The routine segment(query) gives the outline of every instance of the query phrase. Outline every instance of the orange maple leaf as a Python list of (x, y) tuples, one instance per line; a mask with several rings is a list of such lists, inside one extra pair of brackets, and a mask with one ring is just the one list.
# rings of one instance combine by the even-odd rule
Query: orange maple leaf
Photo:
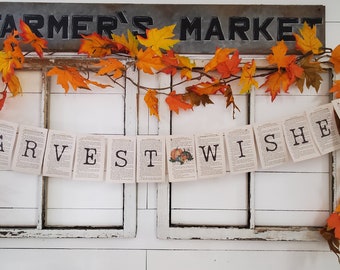
[(115, 47), (115, 44), (109, 38), (105, 37), (103, 37), (97, 33), (93, 33), (89, 35), (82, 35), (81, 44), (79, 48), (78, 53), (79, 54), (83, 53), (88, 55), (90, 57), (104, 57), (111, 54)]
[(242, 66), (242, 71), (240, 80), (239, 85), (243, 86), (240, 92), (242, 94), (250, 92), (252, 86), (256, 86), (254, 87), (258, 88), (258, 83), (254, 78), (254, 77), (256, 70), (256, 63), (254, 59), (253, 59), (251, 63), (245, 63), (243, 67)]
[(338, 45), (332, 52), (331, 54), (330, 61), (334, 66), (334, 69), (336, 73), (340, 73), (340, 45)]
[(158, 107), (158, 102), (157, 93), (155, 90), (149, 89), (145, 95), (144, 98), (144, 100), (149, 110), (150, 115), (152, 116), (152, 115), (156, 116), (158, 120), (160, 120), (159, 116)]
[(274, 101), (276, 97), (280, 92), (282, 90), (285, 92), (287, 92), (291, 82), (287, 72), (282, 72), (278, 71), (268, 76), (267, 77), (265, 83), (261, 86), (266, 86), (267, 88), (265, 92), (269, 92), (271, 96), (271, 101)]
[(210, 95), (215, 94), (219, 91), (223, 94), (227, 86), (224, 84), (219, 82), (219, 80), (215, 79), (214, 81), (210, 82), (202, 82), (198, 84), (187, 87), (186, 88), (187, 91), (190, 92), (194, 92), (199, 95)]
[(327, 222), (327, 229), (330, 230), (334, 229), (335, 235), (336, 238), (340, 240), (340, 214), (338, 212), (334, 212), (328, 217)]
[(194, 66), (195, 68), (195, 63), (191, 62), (190, 58), (189, 58), (185, 56), (181, 56), (177, 54), (175, 54), (173, 50), (168, 50), (165, 55), (164, 53), (162, 56), (162, 61), (166, 67), (161, 71), (167, 74), (175, 75), (176, 74), (178, 70), (180, 70), (181, 78), (186, 78), (184, 79), (190, 80), (192, 77), (192, 70)]
[(1, 93), (2, 98), (1, 96), (0, 101), (0, 111), (1, 111), (4, 105), (7, 95), (7, 91), (5, 90), (4, 89)]
[(18, 49), (19, 48), (20, 50), (19, 44), (19, 40), (17, 39), (19, 35), (19, 32), (16, 30), (14, 30), (11, 34), (7, 35), (5, 40), (4, 41), (3, 46), (3, 50), (7, 52), (12, 52)]
[(322, 52), (322, 48), (323, 46), (321, 42), (316, 36), (316, 26), (311, 27), (306, 23), (308, 22), (304, 22), (302, 29), (299, 29), (300, 35), (293, 33), (295, 34), (293, 34), (296, 40), (296, 48), (304, 54), (310, 51), (314, 54), (318, 54)]
[(173, 31), (176, 25), (174, 24), (172, 25), (166, 26), (160, 29), (155, 28), (146, 30), (146, 38), (145, 38), (141, 36), (137, 36), (138, 39), (140, 43), (146, 47), (151, 48), (155, 51), (156, 54), (160, 55), (162, 54), (161, 49), (166, 50), (170, 50), (175, 44), (179, 42), (179, 40), (177, 39), (172, 39), (175, 35)]
[(106, 59), (100, 59), (100, 62), (97, 64), (95, 65), (101, 67), (97, 73), (97, 75), (107, 75), (111, 76), (116, 79), (120, 78), (123, 74), (124, 69), (125, 71), (125, 66), (118, 60), (114, 58), (110, 58)]
[(61, 85), (65, 92), (67, 94), (69, 90), (69, 86), (70, 84), (75, 91), (79, 88), (90, 90), (89, 84), (92, 84), (101, 88), (105, 88), (110, 86), (111, 85), (107, 85), (101, 84), (95, 81), (90, 80), (81, 75), (77, 69), (73, 67), (68, 66), (58, 67), (54, 66), (51, 70), (48, 71), (47, 76), (52, 76), (56, 75), (57, 77), (57, 84)]
[(154, 70), (158, 71), (162, 70), (165, 66), (162, 62), (161, 58), (150, 48), (147, 48), (144, 52), (141, 48), (139, 51), (137, 55), (136, 67), (146, 73), (150, 74), (154, 74)]
[(221, 63), (225, 62), (228, 58), (229, 60), (229, 54), (235, 51), (235, 49), (225, 48), (217, 48), (215, 52), (215, 54), (213, 58), (206, 64), (204, 68), (205, 72), (207, 72), (215, 70), (217, 66)]
[(329, 91), (329, 92), (334, 93), (335, 93), (335, 97), (338, 98), (340, 98), (340, 80), (336, 80), (333, 85), (333, 86)]
[(47, 42), (46, 40), (42, 38), (37, 36), (36, 34), (32, 32), (30, 28), (24, 21), (20, 20), (20, 28), (22, 32), (20, 35), (22, 38), (24, 43), (29, 44), (33, 47), (35, 51), (41, 59), (42, 57), (43, 59), (43, 50), (47, 48)]
[(241, 60), (239, 57), (239, 52), (236, 50), (231, 57), (230, 59), (229, 56), (225, 59), (225, 61), (218, 63), (218, 65), (216, 67), (217, 71), (221, 74), (221, 78), (228, 78), (232, 75), (236, 75), (241, 69), (239, 66)]
[(76, 68), (68, 66), (63, 66), (62, 68), (54, 67), (50, 70), (48, 71), (47, 76), (51, 76), (56, 75), (57, 77), (57, 84), (61, 85), (65, 91), (65, 93), (68, 93), (69, 89), (69, 84), (74, 88), (72, 89), (77, 90), (77, 88), (90, 89), (87, 82), (88, 80), (82, 76)]
[(272, 50), (272, 54), (268, 55), (267, 58), (268, 62), (271, 64), (277, 65), (277, 67), (278, 69), (285, 68), (294, 61), (295, 61), (296, 57), (292, 55), (286, 55), (288, 49), (286, 45), (283, 40), (279, 42), (277, 42), (277, 45), (272, 47), (271, 50)]
[(165, 66), (161, 71), (166, 74), (168, 74), (175, 75), (179, 66), (179, 61), (177, 56), (174, 52), (173, 50), (170, 50), (165, 53), (167, 54), (163, 54), (161, 59)]
[(139, 43), (137, 39), (132, 33), (129, 29), (127, 33), (127, 39), (123, 33), (121, 36), (113, 34), (112, 33), (112, 37), (115, 43), (119, 44), (125, 48), (126, 48), (127, 53), (132, 57), (134, 57), (137, 55), (138, 51), (138, 45)]
[(193, 107), (193, 105), (185, 102), (182, 94), (177, 94), (175, 90), (173, 92), (172, 90), (165, 100), (168, 105), (170, 110), (176, 112), (178, 115), (180, 109), (186, 110), (194, 108)]

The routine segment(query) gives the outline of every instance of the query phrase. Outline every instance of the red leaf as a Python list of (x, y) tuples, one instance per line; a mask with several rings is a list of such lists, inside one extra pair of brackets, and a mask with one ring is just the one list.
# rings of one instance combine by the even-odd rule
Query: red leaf
[(5, 90), (0, 94), (2, 94), (2, 98), (0, 100), (0, 109), (1, 111), (4, 105), (4, 103), (6, 99), (7, 95), (7, 91)]
[(231, 57), (231, 58), (228, 57), (225, 61), (217, 65), (217, 70), (221, 75), (222, 78), (228, 78), (232, 75), (236, 75), (241, 69), (239, 66), (241, 60), (239, 57), (239, 52), (236, 50), (232, 56)]
[(19, 35), (23, 38), (24, 43), (29, 44), (33, 47), (40, 58), (44, 57), (43, 56), (43, 49), (46, 49), (47, 47), (47, 41), (44, 39), (39, 37), (31, 31), (30, 27), (24, 22), (21, 19), (20, 22), (20, 27), (22, 31), (23, 32)]

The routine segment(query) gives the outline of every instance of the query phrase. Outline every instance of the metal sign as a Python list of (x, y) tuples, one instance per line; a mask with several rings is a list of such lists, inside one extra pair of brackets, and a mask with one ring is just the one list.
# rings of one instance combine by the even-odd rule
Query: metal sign
[(78, 4), (64, 3), (60, 4), (52, 3), (0, 3), (0, 41), (2, 42), (8, 33), (19, 27), (20, 18), (27, 23), (36, 34), (47, 39), (49, 49), (55, 51), (77, 51), (80, 43), (81, 34), (90, 34), (94, 32), (110, 37), (112, 33), (119, 34), (126, 33), (128, 29), (135, 34), (145, 35), (146, 28), (161, 28), (168, 25), (177, 24), (174, 31), (177, 39), (181, 41), (174, 48), (177, 53), (214, 53), (217, 47), (238, 48), (241, 54), (261, 54), (268, 53), (278, 40), (285, 40), (291, 52), (294, 50), (294, 37), (292, 33), (296, 33), (305, 21), (312, 25), (316, 25), (318, 38), (324, 43), (325, 39), (325, 7), (308, 5), (299, 6), (247, 5), (161, 5), (125, 4)]

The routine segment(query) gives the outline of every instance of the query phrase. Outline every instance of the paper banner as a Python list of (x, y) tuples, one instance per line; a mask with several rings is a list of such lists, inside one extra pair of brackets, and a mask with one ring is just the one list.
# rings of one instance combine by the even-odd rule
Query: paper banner
[(335, 115), (333, 107), (331, 103), (318, 107), (314, 109), (307, 112), (307, 116), (311, 127), (313, 137), (316, 144), (319, 150), (322, 155), (329, 153), (336, 150), (340, 148), (340, 136), (336, 126)]
[(135, 181), (136, 175), (135, 171), (136, 167), (136, 137), (123, 136), (119, 137), (117, 136), (113, 136), (108, 138), (108, 149), (106, 171), (106, 180), (111, 181), (118, 183), (134, 183)]
[(294, 162), (302, 161), (335, 151), (340, 149), (340, 136), (337, 125), (335, 112), (340, 113), (340, 101), (336, 100), (328, 104), (322, 105), (282, 120), (243, 126), (227, 130), (223, 133), (215, 133), (199, 134), (188, 136), (134, 136), (78, 135), (66, 132), (22, 125), (0, 120), (0, 169), (17, 171), (52, 177), (69, 178), (80, 180), (86, 180), (109, 181), (119, 183), (130, 183), (165, 182), (168, 178), (169, 182), (190, 181), (202, 178), (217, 177), (224, 175), (229, 165), (231, 173), (244, 173), (255, 171), (258, 166), (257, 161), (258, 157), (264, 170), (287, 163), (291, 157)]
[(281, 165), (288, 162), (289, 158), (282, 128), (281, 123), (275, 122), (269, 122), (261, 124), (255, 124), (253, 125), (259, 157), (260, 158), (261, 166), (264, 169), (270, 168)]
[(305, 113), (293, 116), (283, 121), (283, 128), (285, 136), (287, 147), (294, 162), (302, 161), (304, 160), (313, 158), (319, 156), (320, 154), (315, 144), (309, 127), (309, 123), (307, 117)]
[(156, 136), (143, 136), (141, 137), (137, 137), (137, 177), (136, 175), (137, 182), (165, 182), (165, 159), (166, 155), (165, 150), (165, 141), (164, 137)]
[(209, 134), (195, 135), (196, 154), (197, 174), (199, 178), (218, 177), (226, 174), (226, 158), (223, 133), (218, 133), (214, 134)]
[(254, 138), (253, 130), (251, 125), (247, 125), (242, 127), (230, 130), (225, 132), (225, 139), (228, 157), (230, 169), (231, 173), (242, 173), (257, 170), (257, 157)]
[(11, 167), (12, 158), (13, 152), (15, 145), (16, 135), (18, 127), (18, 124), (5, 121), (0, 121), (0, 128), (1, 132), (0, 137), (0, 170), (9, 170)]
[(75, 146), (76, 135), (75, 134), (54, 130), (49, 130), (48, 135), (46, 146), (45, 155), (43, 166), (43, 176), (57, 177), (70, 178), (72, 175)]
[(106, 139), (104, 136), (86, 135), (77, 136), (76, 147), (75, 162), (73, 175), (73, 179), (80, 180), (104, 180), (105, 155), (106, 145)]
[(34, 127), (21, 125), (19, 129), (18, 137), (14, 154), (12, 169), (16, 171), (40, 175), (44, 156), (45, 146), (47, 135), (48, 130), (43, 128)]
[(169, 182), (176, 182), (183, 181), (196, 180), (197, 178), (196, 165), (195, 144), (193, 136), (168, 136), (166, 139), (168, 170), (169, 178)]

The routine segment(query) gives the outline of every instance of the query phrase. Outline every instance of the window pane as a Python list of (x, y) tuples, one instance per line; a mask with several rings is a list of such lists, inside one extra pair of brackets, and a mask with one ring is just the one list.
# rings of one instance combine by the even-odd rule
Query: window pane
[[(46, 190), (47, 200), (45, 225), (51, 227), (59, 226), (70, 227), (78, 226), (105, 227), (123, 227), (123, 202), (124, 186), (120, 184), (109, 183), (102, 181), (98, 182), (84, 181), (80, 180), (49, 178)], [(91, 91), (85, 90), (78, 90), (75, 92), (71, 89), (67, 95), (60, 86), (56, 84), (56, 80), (54, 77), (51, 81), (49, 128), (64, 131), (74, 132), (76, 134), (81, 135), (85, 133), (104, 134), (124, 134), (124, 115), (125, 105), (123, 89), (119, 88), (115, 89), (110, 88), (102, 89), (94, 86)], [(99, 81), (104, 84), (111, 83), (104, 80)], [(95, 80), (103, 79), (97, 77)]]

